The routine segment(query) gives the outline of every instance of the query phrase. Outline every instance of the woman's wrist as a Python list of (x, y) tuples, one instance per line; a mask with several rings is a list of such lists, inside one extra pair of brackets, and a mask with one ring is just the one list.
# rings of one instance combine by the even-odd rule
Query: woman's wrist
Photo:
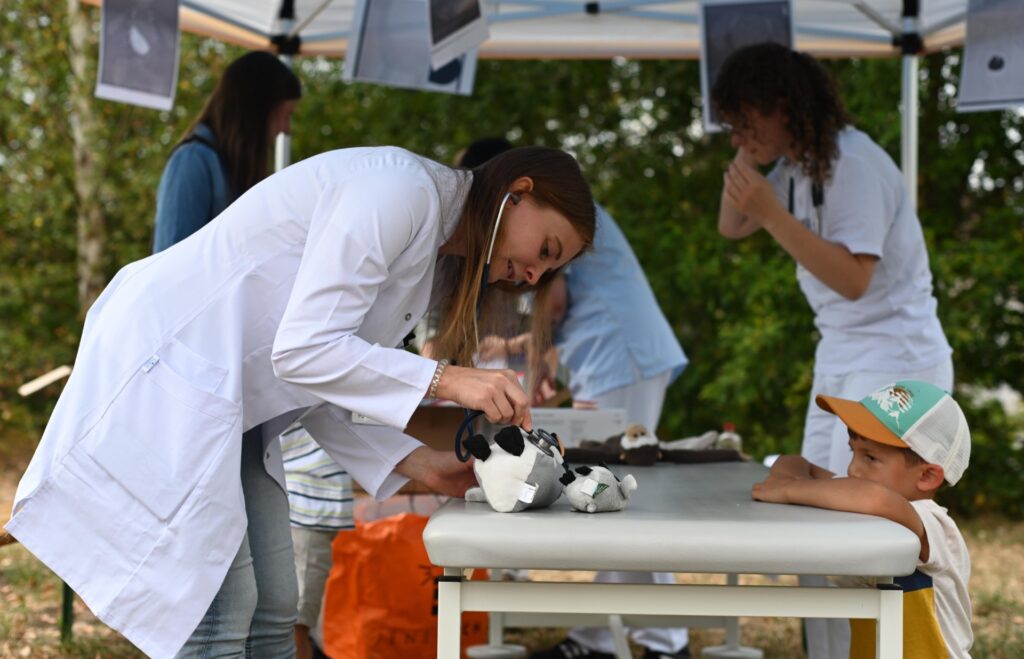
[(437, 398), (438, 391), (442, 377), (449, 364), (449, 360), (446, 358), (439, 360), (426, 395), (426, 399), (433, 399)]

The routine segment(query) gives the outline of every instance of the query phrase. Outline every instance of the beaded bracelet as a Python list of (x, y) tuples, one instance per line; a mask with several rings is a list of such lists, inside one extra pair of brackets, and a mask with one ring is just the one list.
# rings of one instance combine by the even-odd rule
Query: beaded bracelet
[(437, 367), (428, 390), (427, 397), (428, 399), (432, 399), (436, 398), (436, 392), (442, 376), (450, 361), (446, 358), (440, 360)]

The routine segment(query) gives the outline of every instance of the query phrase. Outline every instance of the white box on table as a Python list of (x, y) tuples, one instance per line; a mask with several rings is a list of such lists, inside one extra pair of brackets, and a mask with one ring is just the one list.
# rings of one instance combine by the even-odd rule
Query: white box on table
[(624, 409), (607, 409), (593, 410), (562, 408), (536, 408), (530, 408), (534, 428), (539, 428), (557, 435), (565, 447), (577, 447), (582, 440), (603, 440), (611, 436), (625, 431), (627, 422)]

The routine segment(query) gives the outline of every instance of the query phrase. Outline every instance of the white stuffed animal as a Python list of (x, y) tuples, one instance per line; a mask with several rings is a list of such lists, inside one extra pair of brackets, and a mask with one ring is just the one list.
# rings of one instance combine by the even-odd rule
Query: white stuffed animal
[(507, 426), (497, 433), (491, 443), (482, 435), (476, 435), (465, 442), (466, 449), (475, 457), (474, 470), (480, 487), (471, 488), (466, 494), (466, 501), (487, 502), (497, 512), (517, 512), (530, 508), (545, 507), (557, 500), (562, 492), (562, 484), (559, 479), (566, 471), (561, 454), (547, 446), (542, 447), (529, 440), (526, 432), (515, 426)]
[(611, 470), (604, 466), (583, 466), (575, 469), (575, 474), (568, 472), (563, 478), (565, 493), (572, 508), (578, 511), (590, 513), (623, 510), (631, 494), (637, 487), (637, 482), (630, 473), (620, 481)]

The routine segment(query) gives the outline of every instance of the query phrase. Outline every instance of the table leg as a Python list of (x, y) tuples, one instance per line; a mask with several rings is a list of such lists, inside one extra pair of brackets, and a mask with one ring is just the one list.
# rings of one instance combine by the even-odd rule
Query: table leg
[[(726, 623), (726, 641), (724, 645), (708, 647), (703, 650), (702, 655), (707, 659), (763, 659), (763, 653), (759, 648), (740, 646), (739, 617), (728, 617)], [(738, 586), (738, 575), (731, 573), (727, 575), (727, 586)]]
[(881, 659), (901, 659), (903, 655), (903, 592), (899, 585), (891, 583), (877, 584), (880, 599), (879, 608), (879, 617), (876, 627), (876, 658)]
[[(488, 641), (489, 645), (494, 646), (501, 645), (504, 641), (504, 612), (494, 611), (489, 612), (489, 636)], [(502, 581), (501, 571), (496, 569), (489, 570), (489, 579), (492, 581)]]
[(615, 614), (610, 614), (608, 623), (615, 651), (616, 659), (632, 659), (632, 653), (629, 647), (625, 629), (622, 620), (621, 615)]
[(462, 607), (461, 598), (462, 570), (458, 568), (444, 568), (444, 575), (438, 578), (438, 621), (437, 654), (438, 659), (459, 659), (460, 655), (461, 633), (461, 619)]

